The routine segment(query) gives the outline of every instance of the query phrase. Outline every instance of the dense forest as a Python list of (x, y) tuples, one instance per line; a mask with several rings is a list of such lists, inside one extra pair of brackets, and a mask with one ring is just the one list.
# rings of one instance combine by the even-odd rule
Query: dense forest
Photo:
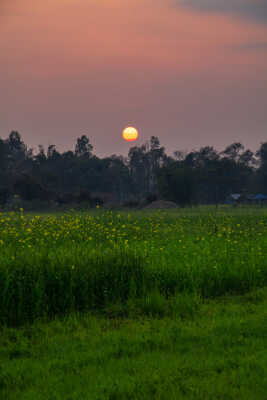
[(157, 137), (152, 136), (147, 144), (131, 147), (127, 158), (115, 154), (101, 159), (95, 155), (89, 138), (84, 135), (78, 138), (74, 149), (62, 153), (58, 151), (55, 145), (51, 145), (46, 149), (40, 144), (37, 153), (27, 146), (18, 132), (12, 130), (7, 139), (0, 139), (0, 208), (13, 209), (24, 204), (28, 209), (51, 206), (58, 207), (71, 204), (93, 206), (100, 204), (112, 204), (130, 206), (135, 206), (158, 199), (171, 200), (182, 206), (197, 204), (215, 204), (224, 203), (231, 193), (239, 193), (243, 196), (260, 193), (267, 194), (267, 142), (262, 143), (258, 151), (254, 153), (239, 143), (230, 144), (223, 151), (219, 152), (210, 145), (187, 153), (177, 150), (171, 156), (167, 155), (164, 148)]

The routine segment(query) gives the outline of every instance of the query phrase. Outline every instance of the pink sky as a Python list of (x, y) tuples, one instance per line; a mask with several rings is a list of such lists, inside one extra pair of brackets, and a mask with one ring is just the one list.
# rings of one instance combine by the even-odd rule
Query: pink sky
[(27, 144), (33, 146), (55, 144), (60, 151), (73, 148), (77, 137), (85, 134), (90, 137), (97, 155), (127, 154), (130, 145), (122, 140), (121, 131), (129, 123), (139, 128), (140, 138), (136, 144), (144, 143), (152, 135), (157, 135), (169, 153), (178, 150), (188, 150), (211, 144), (220, 150), (235, 140), (256, 151), (262, 141), (267, 141), (267, 19), (244, 18), (235, 13), (185, 7), (177, 0), (26, 0), (1, 0), (0, 7), (0, 137), (5, 138), (11, 130), (18, 130)]

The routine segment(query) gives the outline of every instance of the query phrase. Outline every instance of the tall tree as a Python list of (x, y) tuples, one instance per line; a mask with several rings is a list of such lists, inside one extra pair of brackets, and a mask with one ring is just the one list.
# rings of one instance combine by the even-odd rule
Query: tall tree
[(149, 166), (148, 187), (148, 191), (152, 193), (158, 192), (157, 191), (157, 174), (159, 169), (163, 164), (165, 156), (166, 158), (165, 152), (165, 148), (161, 146), (158, 137), (152, 136), (151, 136), (150, 140), (150, 144), (148, 154), (147, 154)]
[(131, 178), (133, 182), (135, 188), (136, 194), (141, 198), (142, 194), (148, 191), (148, 183), (149, 165), (149, 161), (147, 155), (147, 146), (145, 145), (139, 146), (141, 147), (135, 146), (129, 149), (128, 156), (128, 162)]
[(242, 151), (244, 150), (244, 146), (239, 142), (236, 142), (226, 147), (224, 151), (221, 154), (225, 157), (230, 159), (234, 161), (238, 161)]
[(8, 140), (7, 138), (7, 143), (9, 147), (11, 153), (18, 156), (20, 154), (24, 155), (26, 151), (26, 147), (24, 143), (21, 138), (21, 135), (16, 131), (12, 131), (9, 135)]
[(262, 191), (267, 194), (267, 142), (265, 142), (261, 144), (260, 148), (257, 152), (256, 154), (259, 159), (259, 166), (258, 175), (260, 186)]
[(75, 148), (75, 154), (77, 157), (90, 158), (92, 155), (93, 147), (89, 139), (86, 135), (82, 135), (79, 139), (78, 137), (77, 140)]

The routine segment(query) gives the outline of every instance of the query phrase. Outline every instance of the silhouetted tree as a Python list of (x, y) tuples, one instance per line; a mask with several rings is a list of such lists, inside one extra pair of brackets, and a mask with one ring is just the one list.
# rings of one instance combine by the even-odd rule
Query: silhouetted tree
[(93, 154), (93, 148), (88, 137), (84, 135), (77, 139), (74, 151), (70, 150), (61, 153), (57, 150), (55, 145), (49, 145), (46, 151), (40, 144), (36, 155), (31, 148), (28, 149), (17, 131), (12, 131), (6, 139), (0, 139), (0, 204), (4, 204), (15, 194), (19, 194), (24, 200), (31, 201), (37, 199), (43, 200), (54, 199), (63, 204), (67, 204), (71, 202), (95, 204), (101, 202), (101, 193), (105, 193), (106, 198), (110, 197), (118, 202), (135, 202), (139, 199), (146, 199), (150, 201), (157, 198), (163, 198), (174, 201), (181, 205), (200, 203), (216, 203), (223, 202), (230, 193), (267, 193), (267, 142), (261, 144), (260, 148), (255, 154), (238, 142), (229, 145), (220, 154), (211, 146), (205, 146), (188, 153), (177, 150), (173, 153), (173, 157), (166, 155), (165, 150), (156, 136), (152, 136), (146, 144), (130, 148), (127, 159), (115, 154), (101, 159)]
[(89, 138), (85, 135), (84, 135), (77, 139), (77, 140), (75, 148), (75, 155), (78, 157), (90, 158), (92, 155), (93, 147), (90, 143), (90, 142)]

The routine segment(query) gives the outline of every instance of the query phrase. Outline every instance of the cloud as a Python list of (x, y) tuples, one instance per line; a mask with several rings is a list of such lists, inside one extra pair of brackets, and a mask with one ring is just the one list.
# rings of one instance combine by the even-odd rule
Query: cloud
[(182, 6), (182, 7), (194, 9), (197, 11), (205, 13), (213, 13), (224, 14), (247, 19), (252, 20), (263, 23), (267, 23), (267, 0), (172, 0), (177, 4)]

